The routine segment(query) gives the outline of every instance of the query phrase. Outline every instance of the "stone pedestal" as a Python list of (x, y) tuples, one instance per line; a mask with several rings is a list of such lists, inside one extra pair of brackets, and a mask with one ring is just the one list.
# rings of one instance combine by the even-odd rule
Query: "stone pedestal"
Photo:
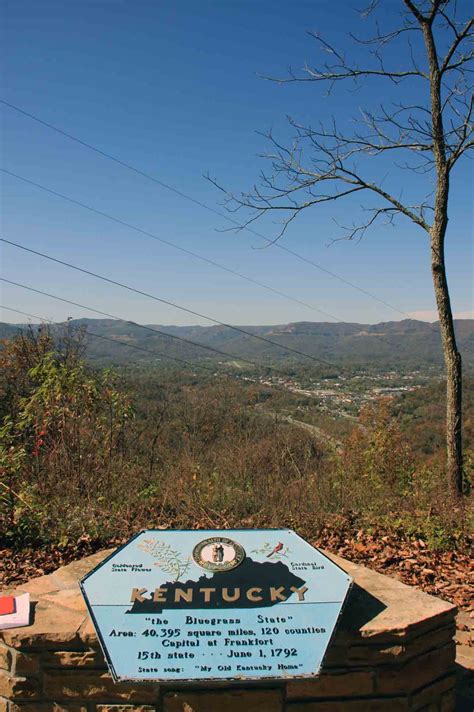
[(0, 712), (393, 712), (449, 712), (454, 709), (455, 607), (395, 580), (332, 555), (326, 554), (353, 577), (355, 582), (327, 655), (321, 675), (313, 680), (292, 680), (249, 685), (203, 684), (178, 690), (176, 684), (164, 686), (136, 683), (114, 684), (108, 672), (78, 586), (78, 580), (111, 552), (106, 551), (68, 565), (52, 574), (35, 579), (20, 587), (18, 591), (29, 591), (34, 605), (32, 626), (0, 632)]

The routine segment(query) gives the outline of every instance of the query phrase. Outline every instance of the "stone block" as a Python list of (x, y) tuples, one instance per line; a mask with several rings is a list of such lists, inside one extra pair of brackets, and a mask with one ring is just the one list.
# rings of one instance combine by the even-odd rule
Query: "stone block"
[(30, 592), (30, 600), (37, 601), (42, 595), (56, 591), (58, 587), (54, 580), (53, 574), (49, 574), (32, 579), (25, 583), (19, 586), (17, 590), (20, 592)]
[(40, 658), (38, 654), (30, 653), (24, 653), (20, 651), (16, 651), (14, 657), (13, 666), (14, 674), (17, 676), (33, 676), (38, 674), (40, 669)]
[(441, 700), (439, 707), (439, 712), (454, 712), (456, 708), (456, 695), (454, 690), (450, 690), (443, 694)]
[(32, 678), (15, 677), (5, 672), (0, 672), (0, 697), (4, 697), (11, 701), (36, 698), (39, 696), (39, 685), (38, 681)]
[(456, 646), (456, 663), (460, 666), (464, 668), (469, 671), (474, 672), (474, 648), (465, 646)]
[(103, 655), (99, 650), (88, 649), (90, 650), (70, 651), (48, 651), (43, 656), (43, 666), (59, 668), (68, 667), (78, 668), (87, 667), (92, 668), (107, 669)]
[(454, 674), (446, 676), (423, 688), (414, 693), (411, 698), (412, 707), (417, 710), (425, 707), (431, 704), (439, 704), (444, 694), (453, 691), (455, 686), (455, 678)]
[(410, 708), (406, 697), (390, 698), (378, 697), (380, 698), (372, 698), (353, 700), (348, 699), (344, 700), (334, 701), (325, 700), (317, 701), (302, 701), (290, 703), (286, 706), (285, 712), (409, 712)]
[(12, 658), (12, 652), (7, 646), (0, 644), (0, 669), (9, 671), (11, 669), (13, 656)]
[(460, 630), (458, 629), (455, 636), (456, 643), (459, 645), (470, 646), (474, 643), (473, 636), (471, 631)]
[(346, 655), (347, 666), (376, 666), (379, 664), (394, 662), (394, 661), (401, 662), (405, 656), (407, 648), (403, 645), (391, 645), (371, 646), (361, 644), (348, 647)]
[(334, 639), (330, 644), (326, 652), (323, 662), (322, 670), (345, 667), (348, 663), (348, 658), (349, 644), (342, 645), (336, 643)]
[(419, 656), (425, 652), (442, 647), (451, 642), (455, 633), (455, 627), (453, 621), (445, 626), (428, 631), (416, 637), (406, 641), (402, 644), (385, 646), (387, 645), (376, 646), (372, 645), (354, 645), (349, 647), (347, 655), (347, 661), (350, 666), (352, 664), (374, 666), (392, 664), (399, 665), (412, 658)]
[(474, 618), (470, 616), (470, 614), (462, 611), (457, 614), (456, 621), (456, 625), (458, 629), (462, 631), (472, 631), (474, 628)]
[(156, 712), (157, 708), (158, 707), (146, 705), (126, 705), (118, 704), (120, 705), (110, 704), (98, 704), (96, 707), (96, 712)]
[(98, 642), (97, 635), (92, 622), (91, 618), (87, 614), (87, 616), (79, 631), (79, 636), (82, 644), (89, 646), (98, 648)]
[(299, 698), (334, 697), (344, 697), (370, 695), (374, 690), (374, 673), (370, 671), (335, 671), (334, 673), (328, 674), (322, 674), (317, 678), (313, 679), (289, 681), (286, 687), (288, 700)]
[(455, 651), (455, 645), (454, 641), (436, 650), (431, 651), (417, 658), (411, 660), (403, 666), (391, 666), (377, 671), (376, 682), (376, 689), (378, 693), (388, 694), (407, 693), (414, 691), (445, 675), (453, 670)]
[(50, 604), (40, 602), (36, 606), (32, 625), (2, 631), (0, 637), (7, 645), (17, 648), (45, 648), (62, 646), (79, 641), (79, 630), (87, 614), (64, 608), (55, 607)]
[(163, 712), (283, 712), (283, 701), (282, 690), (260, 690), (244, 689), (236, 690), (201, 692), (185, 692), (167, 693), (164, 698), (163, 705)]
[(108, 549), (97, 553), (80, 560), (75, 561), (57, 570), (51, 575), (54, 581), (57, 590), (70, 589), (74, 589), (79, 590), (78, 585), (79, 580), (89, 572), (93, 568), (103, 561), (106, 557), (112, 553), (115, 549)]
[[(455, 606), (377, 572), (346, 560), (325, 550), (323, 553), (354, 578), (355, 585), (350, 595), (341, 619), (342, 632), (349, 632), (354, 636), (374, 642), (391, 641), (395, 644), (434, 627), (444, 625), (454, 620), (456, 612)], [(369, 608), (373, 609), (370, 617), (364, 616)], [(370, 592), (370, 599), (366, 596)]]
[(60, 606), (69, 609), (85, 613), (87, 610), (85, 602), (80, 590), (77, 586), (76, 588), (72, 589), (61, 590), (47, 594), (42, 597), (42, 600), (50, 603), (55, 606)]
[(67, 703), (66, 706), (62, 704), (54, 702), (35, 702), (33, 703), (11, 703), (9, 712), (87, 712), (87, 709), (85, 705), (73, 703)]
[(74, 670), (55, 670), (51, 669), (44, 672), (43, 681), (44, 696), (50, 699), (73, 699), (102, 700), (107, 699), (111, 702), (130, 702), (147, 703), (154, 702), (158, 699), (159, 689), (158, 685), (154, 685), (132, 682), (126, 682), (114, 683), (109, 673), (84, 669)]
[(455, 621), (449, 621), (447, 625), (437, 625), (432, 629), (422, 633), (414, 638), (409, 639), (406, 645), (411, 656), (419, 655), (430, 650), (440, 647), (444, 644), (453, 640), (456, 633)]

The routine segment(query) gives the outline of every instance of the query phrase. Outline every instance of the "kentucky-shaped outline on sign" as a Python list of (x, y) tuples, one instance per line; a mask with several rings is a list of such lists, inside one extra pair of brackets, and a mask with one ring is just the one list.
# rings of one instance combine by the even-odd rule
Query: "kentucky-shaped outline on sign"
[(348, 574), (292, 530), (265, 529), (259, 530), (143, 530), (109, 556), (82, 579), (81, 588), (102, 648), (114, 680), (170, 681), (253, 680), (315, 677), (318, 673), (352, 582)]

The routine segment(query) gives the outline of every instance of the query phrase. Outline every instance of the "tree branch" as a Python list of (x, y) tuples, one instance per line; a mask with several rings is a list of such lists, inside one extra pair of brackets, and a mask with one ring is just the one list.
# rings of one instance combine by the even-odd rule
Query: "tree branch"
[(473, 58), (473, 53), (471, 52), (468, 59), (464, 59), (450, 66), (450, 62), (462, 41), (470, 35), (471, 37), (470, 30), (474, 25), (474, 18), (471, 18), (465, 25), (462, 31), (459, 34), (454, 27), (456, 35), (455, 39), (452, 44), (447, 53), (444, 60), (441, 65), (440, 70), (441, 74), (448, 70), (462, 65), (466, 61)]
[[(263, 216), (273, 213), (283, 216), (283, 224), (274, 240), (280, 239), (290, 224), (303, 210), (364, 193), (376, 197), (382, 204), (368, 208), (372, 216), (344, 229), (348, 239), (360, 238), (379, 218), (387, 218), (391, 224), (397, 215), (403, 215), (428, 233), (432, 228), (431, 214), (436, 208), (436, 194), (421, 198), (410, 205), (369, 175), (374, 173), (375, 160), (395, 153), (413, 157), (393, 165), (422, 174), (443, 170), (447, 175), (456, 162), (473, 147), (473, 103), (467, 65), (474, 57), (474, 52), (463, 52), (464, 45), (473, 35), (473, 19), (457, 22), (455, 14), (448, 11), (449, 0), (401, 0), (406, 8), (400, 26), (382, 32), (377, 25), (373, 36), (351, 38), (367, 49), (378, 65), (373, 67), (368, 63), (361, 67), (347, 60), (345, 54), (315, 32), (308, 33), (332, 59), (320, 67), (305, 65), (305, 76), (296, 76), (291, 69), (287, 78), (272, 80), (279, 83), (294, 82), (325, 82), (330, 90), (336, 81), (385, 78), (396, 84), (406, 79), (420, 77), (429, 81), (431, 94), (415, 103), (384, 104), (375, 112), (363, 109), (354, 120), (356, 128), (348, 131), (337, 126), (335, 120), (315, 127), (287, 116), (289, 127), (294, 133), (289, 141), (277, 140), (271, 132), (263, 134), (272, 146), (262, 157), (272, 165), (268, 172), (261, 172), (259, 185), (247, 193), (234, 194), (227, 191), (213, 179), (212, 183), (225, 193), (225, 207), (232, 212), (247, 208), (251, 215), (236, 229), (243, 229)], [(402, 55), (411, 58), (411, 68), (390, 69), (385, 67), (383, 51), (390, 43), (404, 43), (408, 46)], [(448, 48), (443, 60), (439, 58), (435, 33), (448, 32)], [(418, 65), (420, 56), (410, 40), (423, 36), (426, 68)], [(372, 0), (364, 15), (371, 15), (379, 3)]]

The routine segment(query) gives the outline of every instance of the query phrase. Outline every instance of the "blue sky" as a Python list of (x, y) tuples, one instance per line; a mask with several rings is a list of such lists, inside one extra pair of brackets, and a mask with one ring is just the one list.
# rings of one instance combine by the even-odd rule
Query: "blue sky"
[[(260, 79), (258, 73), (283, 76), (288, 65), (298, 68), (321, 57), (306, 30), (318, 30), (333, 42), (349, 50), (348, 32), (366, 29), (354, 9), (355, 0), (307, 2), (178, 0), (161, 2), (106, 0), (50, 1), (10, 0), (2, 2), (4, 63), (2, 98), (219, 209), (220, 194), (202, 177), (207, 171), (233, 190), (249, 189), (263, 166), (259, 155), (267, 146), (258, 132), (272, 128), (276, 135), (287, 138), (286, 114), (313, 122), (336, 116), (346, 127), (361, 107), (375, 108), (383, 98), (394, 98), (393, 88), (377, 81), (354, 93), (337, 88), (329, 98), (318, 84), (277, 84)], [(265, 283), (346, 321), (373, 322), (398, 319), (404, 316), (276, 248), (258, 249), (259, 239), (248, 233), (222, 232), (226, 221), (89, 151), (9, 109), (0, 106), (2, 125), (2, 165), (7, 169), (92, 206)], [(256, 324), (325, 319), (318, 312), (277, 296), (6, 175), (2, 177), (2, 236), (230, 323)], [(394, 227), (376, 226), (361, 242), (333, 241), (340, 233), (334, 221), (350, 223), (360, 204), (359, 199), (309, 211), (292, 224), (282, 243), (366, 289), (408, 315), (435, 318), (427, 235), (403, 218)], [(208, 323), (6, 246), (2, 246), (3, 273), (6, 277), (126, 318), (154, 324)], [(454, 311), (463, 317), (472, 313), (472, 167), (467, 160), (453, 174), (447, 258)], [(2, 286), (2, 303), (55, 320), (94, 314), (13, 287)], [(392, 189), (407, 196), (416, 191), (428, 192), (429, 184), (388, 162), (368, 165), (374, 179), (383, 176)], [(423, 86), (401, 85), (404, 101), (418, 96)], [(398, 2), (389, 2), (384, 10), (386, 21), (393, 24)], [(269, 220), (256, 227), (271, 238), (275, 233), (275, 225)], [(2, 320), (18, 322), (22, 318), (5, 311)], [(388, 60), (399, 63), (396, 46)], [(361, 62), (361, 48), (354, 49), (353, 57)]]

